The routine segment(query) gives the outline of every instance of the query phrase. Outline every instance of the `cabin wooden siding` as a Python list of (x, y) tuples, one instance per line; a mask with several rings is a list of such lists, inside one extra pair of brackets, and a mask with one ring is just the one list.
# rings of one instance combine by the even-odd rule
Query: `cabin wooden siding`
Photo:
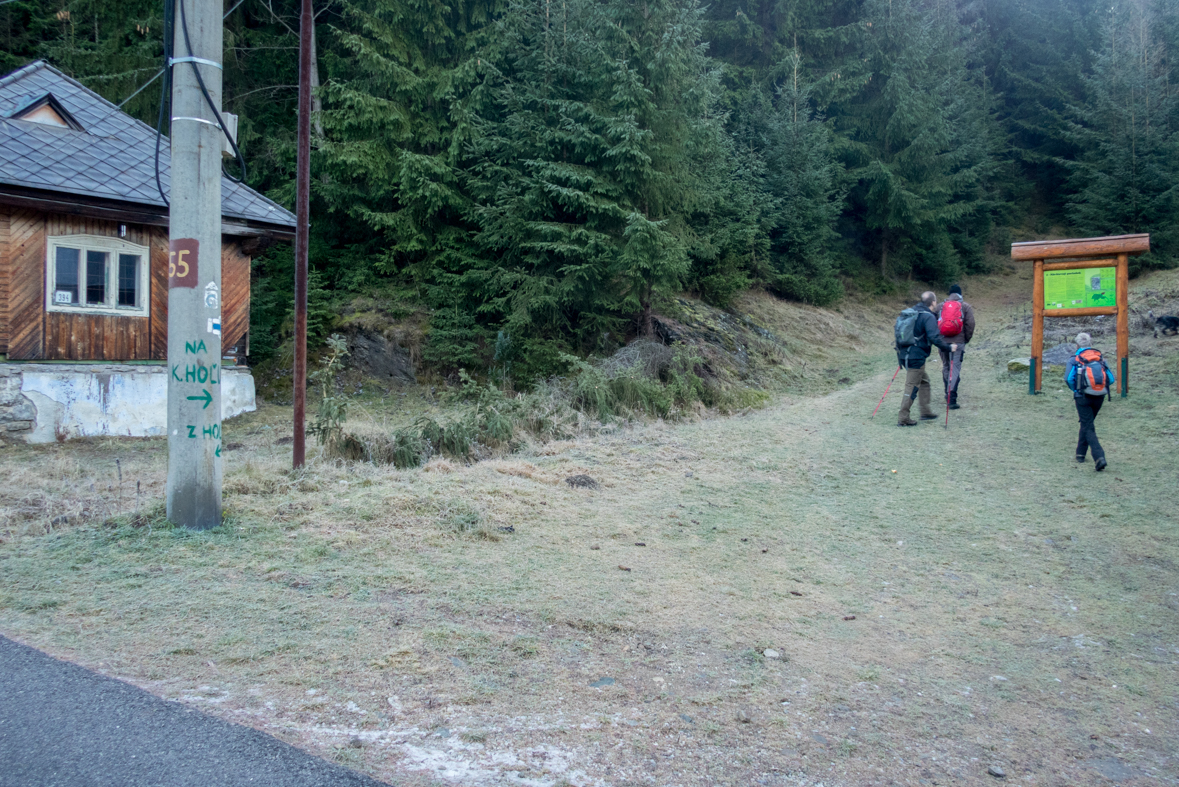
[[(147, 317), (48, 311), (45, 306), (47, 239), (52, 236), (88, 235), (118, 238), (120, 222), (67, 215), (42, 213), (25, 209), (0, 207), (0, 349), (10, 360), (165, 360), (167, 355), (167, 285), (168, 241), (166, 228), (126, 223), (126, 241), (149, 248), (150, 261), (148, 290), (149, 312)], [(250, 260), (236, 240), (226, 236), (222, 246), (222, 347), (227, 352), (245, 336), (249, 323)]]
[(44, 216), (38, 212), (18, 209), (9, 212), (9, 233), (6, 258), (8, 344), (6, 349), (9, 359), (34, 359), (42, 357), (44, 328), (44, 261), (45, 253)]
[(7, 313), (8, 305), (8, 244), (10, 232), (10, 217), (7, 211), (0, 210), (0, 353), (6, 353), (8, 342), (8, 317)]
[(240, 245), (236, 243), (222, 243), (222, 352), (227, 355), (245, 335), (249, 328), (249, 314), (251, 258), (242, 252)]

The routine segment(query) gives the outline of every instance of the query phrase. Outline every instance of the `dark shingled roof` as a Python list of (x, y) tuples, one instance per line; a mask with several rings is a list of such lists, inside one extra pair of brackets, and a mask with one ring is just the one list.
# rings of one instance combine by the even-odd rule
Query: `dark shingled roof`
[[(40, 60), (0, 78), (0, 184), (116, 200), (164, 208), (156, 185), (154, 163), (155, 130), (122, 112), (112, 103)], [(222, 216), (272, 225), (290, 230), (297, 223), (293, 214), (252, 189), (222, 177)], [(80, 131), (11, 118), (16, 113), (49, 94), (84, 128)], [(169, 145), (166, 136), (160, 142), (160, 178), (165, 192), (169, 194)]]

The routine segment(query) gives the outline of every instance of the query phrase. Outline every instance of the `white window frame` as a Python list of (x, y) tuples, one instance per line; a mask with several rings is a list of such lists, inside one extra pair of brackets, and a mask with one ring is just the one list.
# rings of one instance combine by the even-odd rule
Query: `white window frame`
[[(150, 249), (119, 238), (80, 234), (72, 235), (52, 236), (47, 239), (46, 266), (46, 310), (50, 312), (98, 314), (111, 316), (144, 317), (149, 316), (150, 300), (148, 288), (150, 272)], [(64, 304), (55, 302), (57, 263), (57, 248), (79, 249), (78, 303)], [(85, 303), (86, 279), (86, 251), (100, 251), (108, 254), (106, 270), (106, 297), (103, 305)], [(138, 304), (134, 306), (118, 306), (118, 257), (119, 253), (139, 255), (137, 295)]]

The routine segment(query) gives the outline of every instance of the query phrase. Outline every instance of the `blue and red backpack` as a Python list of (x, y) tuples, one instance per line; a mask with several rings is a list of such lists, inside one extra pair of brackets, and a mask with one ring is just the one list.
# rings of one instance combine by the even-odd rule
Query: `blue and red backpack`
[(1075, 357), (1077, 363), (1075, 382), (1077, 391), (1094, 396), (1111, 396), (1111, 381), (1109, 371), (1103, 360), (1101, 352), (1092, 348), (1087, 348), (1077, 353)]

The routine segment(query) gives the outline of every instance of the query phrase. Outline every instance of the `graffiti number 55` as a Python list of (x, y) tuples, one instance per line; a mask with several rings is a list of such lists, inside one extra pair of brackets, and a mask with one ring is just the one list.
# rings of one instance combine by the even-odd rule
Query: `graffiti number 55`
[(197, 283), (197, 273), (199, 249), (199, 243), (196, 239), (171, 239), (169, 246), (169, 288), (181, 287), (194, 288)]
[(183, 249), (177, 252), (170, 252), (169, 273), (169, 278), (183, 278), (187, 276), (189, 271), (189, 263), (183, 258), (189, 253), (189, 249)]

